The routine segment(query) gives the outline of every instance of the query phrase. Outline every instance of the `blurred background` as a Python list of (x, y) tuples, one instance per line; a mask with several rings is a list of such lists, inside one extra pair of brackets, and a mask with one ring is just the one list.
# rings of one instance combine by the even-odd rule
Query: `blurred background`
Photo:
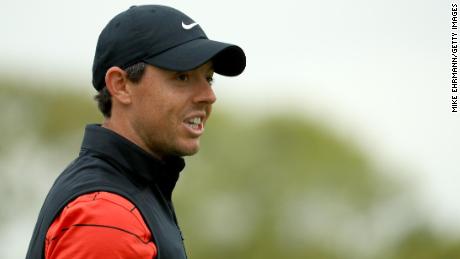
[(174, 197), (190, 258), (376, 258), (460, 258), (460, 199), (459, 182), (460, 114), (450, 113), (450, 36), (451, 2), (434, 0), (266, 1), (88, 1), (2, 1), (0, 20), (0, 134), (0, 200), (3, 208), (0, 214), (0, 258), (24, 258), (41, 203), (56, 177), (78, 152), (85, 124), (102, 122), (93, 98), (95, 91), (91, 85), (91, 66), (98, 34), (111, 18), (131, 5), (151, 3), (170, 5), (183, 11), (200, 24), (210, 38), (239, 44), (247, 53), (247, 68), (244, 74), (236, 78), (215, 77), (215, 87), (218, 98), (198, 155), (188, 158)]

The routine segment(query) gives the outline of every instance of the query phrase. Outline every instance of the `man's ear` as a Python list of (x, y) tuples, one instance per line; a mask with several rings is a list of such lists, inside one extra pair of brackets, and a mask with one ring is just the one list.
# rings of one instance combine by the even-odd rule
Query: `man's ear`
[(125, 71), (118, 67), (112, 67), (107, 70), (105, 77), (106, 86), (112, 97), (112, 99), (116, 99), (119, 102), (123, 104), (131, 104), (131, 94), (130, 90), (128, 86), (128, 82)]

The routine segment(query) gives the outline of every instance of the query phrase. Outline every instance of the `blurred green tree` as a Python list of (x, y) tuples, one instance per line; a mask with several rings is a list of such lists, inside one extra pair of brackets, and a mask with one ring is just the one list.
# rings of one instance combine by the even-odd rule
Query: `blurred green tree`
[[(389, 204), (398, 203), (403, 208), (410, 200), (399, 199), (404, 193), (401, 184), (377, 172), (368, 159), (354, 144), (335, 135), (322, 124), (307, 120), (296, 114), (268, 115), (255, 118), (248, 115), (235, 115), (217, 108), (207, 126), (200, 153), (187, 159), (188, 165), (182, 174), (175, 193), (176, 205), (190, 258), (293, 258), (336, 259), (349, 258), (418, 258), (460, 258), (460, 242), (435, 236), (418, 217), (411, 218), (411, 207), (404, 211), (386, 209)], [(0, 99), (1, 129), (0, 163), (7, 165), (10, 151), (22, 139), (31, 140), (29, 148), (33, 150), (56, 149), (65, 160), (59, 166), (64, 166), (77, 152), (85, 123), (101, 122), (101, 117), (91, 96), (56, 87), (46, 88), (32, 87), (13, 80), (0, 82)], [(31, 197), (42, 197), (49, 187), (43, 188), (31, 184), (24, 186), (21, 172), (2, 172), (2, 203), (17, 202), (38, 202)], [(12, 219), (13, 214), (1, 213), (0, 233)], [(20, 199), (15, 196), (20, 188), (27, 188), (27, 197)], [(47, 175), (53, 178), (59, 174), (51, 165)], [(402, 215), (403, 220), (392, 222), (391, 215)], [(35, 220), (36, 215), (31, 215), (31, 221)], [(29, 233), (24, 233), (28, 241)]]

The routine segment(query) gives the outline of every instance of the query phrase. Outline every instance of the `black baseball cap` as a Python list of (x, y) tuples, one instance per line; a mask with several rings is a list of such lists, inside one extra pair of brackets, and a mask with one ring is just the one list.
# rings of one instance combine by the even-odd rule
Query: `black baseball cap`
[(160, 5), (142, 5), (132, 7), (114, 17), (104, 28), (98, 38), (92, 71), (93, 75), (92, 83), (96, 90), (101, 90), (105, 85), (105, 74), (110, 67), (116, 66), (124, 69), (139, 62), (144, 62), (163, 69), (182, 72), (192, 70), (212, 59), (214, 71), (219, 74), (227, 76), (235, 76), (242, 73), (246, 65), (246, 58), (243, 50), (236, 45), (210, 40), (199, 24), (183, 13), (173, 8)]

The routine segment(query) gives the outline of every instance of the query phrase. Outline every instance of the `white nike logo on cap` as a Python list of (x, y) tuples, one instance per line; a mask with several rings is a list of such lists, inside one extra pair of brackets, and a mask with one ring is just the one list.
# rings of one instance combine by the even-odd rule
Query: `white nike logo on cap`
[(182, 20), (182, 26), (185, 30), (189, 30), (196, 26), (197, 25), (199, 24), (195, 22), (196, 23), (187, 24), (189, 25), (185, 24)]

